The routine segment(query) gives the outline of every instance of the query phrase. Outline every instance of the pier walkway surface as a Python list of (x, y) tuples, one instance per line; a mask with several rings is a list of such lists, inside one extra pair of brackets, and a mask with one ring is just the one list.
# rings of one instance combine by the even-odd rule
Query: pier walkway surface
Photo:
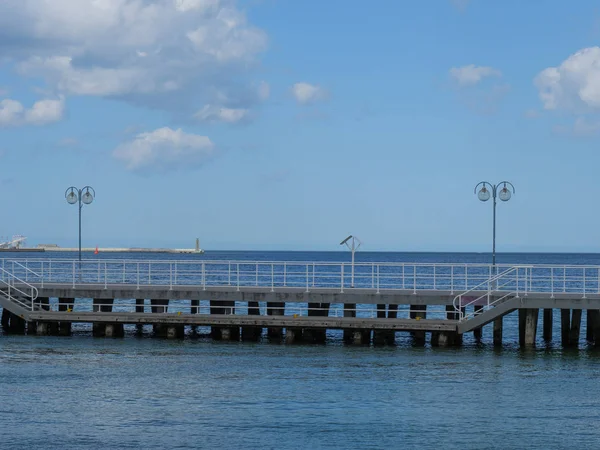
[(255, 340), (267, 327), (269, 337), (283, 337), (288, 342), (324, 340), (326, 329), (343, 329), (345, 341), (357, 344), (369, 343), (373, 332), (373, 342), (392, 342), (396, 331), (408, 331), (422, 341), (429, 332), (434, 345), (458, 345), (464, 333), (469, 332), (481, 337), (481, 327), (494, 321), (494, 344), (502, 343), (502, 318), (515, 310), (519, 310), (519, 334), (522, 345), (535, 345), (539, 310), (544, 309), (544, 338), (551, 339), (553, 309), (561, 309), (562, 345), (572, 345), (579, 338), (582, 310), (587, 310), (587, 338), (600, 343), (600, 266), (567, 265), (506, 265), (431, 263), (365, 263), (174, 260), (104, 259), (79, 261), (75, 260), (34, 258), (30, 259), (0, 259), (0, 305), (3, 309), (2, 322), (4, 329), (14, 333), (70, 334), (72, 322), (92, 323), (96, 336), (118, 336), (123, 334), (123, 324), (153, 324), (156, 334), (174, 338), (184, 336), (184, 326), (210, 326), (217, 339), (240, 339)]

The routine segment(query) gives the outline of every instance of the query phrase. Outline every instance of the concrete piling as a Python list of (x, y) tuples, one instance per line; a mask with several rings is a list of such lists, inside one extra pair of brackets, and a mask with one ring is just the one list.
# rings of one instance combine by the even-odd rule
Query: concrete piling
[[(324, 344), (326, 341), (326, 329), (306, 328), (303, 331), (303, 338), (305, 342), (319, 344)], [(318, 317), (327, 317), (329, 314), (330, 303), (308, 303), (308, 316), (311, 317), (317, 316)]]
[[(285, 302), (267, 302), (267, 316), (283, 316), (285, 313)], [(283, 335), (283, 327), (268, 327), (267, 330), (267, 335), (269, 339), (277, 340), (282, 339)]]
[[(343, 316), (346, 317), (352, 317), (352, 318), (356, 317), (356, 304), (343, 304)], [(349, 329), (343, 329), (343, 341), (347, 344), (352, 343), (353, 339), (353, 330)]]
[(586, 340), (589, 342), (594, 342), (595, 338), (595, 334), (596, 322), (598, 319), (598, 310), (586, 310)]
[[(211, 326), (211, 335), (215, 340), (234, 341), (239, 341), (240, 337), (240, 327)], [(210, 300), (210, 310), (211, 314), (217, 314), (226, 315), (235, 314), (235, 301), (220, 301)]]
[(493, 323), (493, 345), (497, 347), (501, 347), (502, 346), (503, 336), (503, 317), (498, 317), (500, 318), (495, 319)]
[[(73, 311), (74, 305), (74, 298), (59, 298), (58, 300), (59, 304), (58, 309), (60, 312), (69, 311)], [(59, 336), (70, 336), (72, 332), (72, 322), (59, 322)]]
[(581, 309), (575, 309), (572, 311), (571, 322), (571, 327), (569, 335), (569, 346), (578, 346), (579, 342), (581, 325), (582, 311)]
[(543, 309), (543, 339), (547, 342), (551, 342), (553, 333), (553, 309)]
[[(256, 326), (243, 326), (242, 329), (242, 341), (257, 341), (261, 338), (262, 332), (262, 327)], [(253, 316), (260, 316), (259, 302), (248, 302), (248, 315)]]
[(563, 347), (568, 347), (570, 344), (570, 332), (571, 324), (570, 309), (561, 309), (561, 343)]
[[(473, 335), (474, 337), (477, 342), (481, 341), (482, 335), (483, 327), (478, 327), (473, 330)], [(474, 316), (480, 314), (483, 309), (483, 305), (475, 305), (473, 306)]]
[[(395, 345), (395, 332), (392, 330), (373, 330), (373, 345)], [(397, 305), (393, 305), (377, 304), (377, 318), (397, 318)]]
[(183, 339), (185, 335), (185, 329), (183, 325), (168, 325), (167, 330), (167, 339)]
[[(426, 319), (427, 315), (427, 305), (410, 305), (410, 318), (417, 320)], [(425, 331), (413, 331), (412, 334), (414, 341), (414, 345), (421, 346), (425, 345), (426, 335)]]
[[(135, 301), (136, 305), (135, 310), (136, 313), (144, 313), (145, 311), (145, 299), (136, 299)], [(143, 324), (136, 324), (136, 332), (138, 335), (143, 333)]]
[[(163, 314), (168, 312), (169, 299), (151, 299), (151, 309), (152, 313), (157, 314)], [(167, 325), (160, 323), (154, 323), (153, 326), (153, 332), (155, 336), (163, 338), (167, 337)]]
[(292, 344), (301, 343), (303, 339), (303, 332), (302, 328), (294, 327), (289, 327), (291, 328), (286, 328), (285, 333), (285, 343), (288, 344)]

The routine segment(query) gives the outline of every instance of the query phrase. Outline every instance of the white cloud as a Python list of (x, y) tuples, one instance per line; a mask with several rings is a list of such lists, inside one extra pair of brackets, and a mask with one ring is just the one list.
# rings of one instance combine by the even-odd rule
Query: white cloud
[(464, 66), (451, 68), (449, 72), (451, 77), (457, 81), (459, 85), (464, 86), (476, 85), (486, 77), (497, 77), (501, 76), (501, 72), (498, 70), (488, 66), (476, 66), (472, 64)]
[(534, 80), (535, 85), (539, 91), (539, 96), (545, 109), (550, 110), (563, 109), (575, 112), (584, 112), (600, 108), (600, 47), (589, 47), (581, 50), (570, 56), (557, 67), (548, 67), (538, 74)]
[(144, 172), (162, 172), (171, 170), (196, 168), (212, 158), (215, 153), (215, 146), (208, 137), (184, 132), (180, 129), (175, 130), (165, 127), (150, 132), (140, 133), (131, 141), (120, 145), (113, 152), (113, 156), (124, 163), (128, 170)]
[(298, 103), (303, 104), (313, 103), (314, 102), (325, 99), (327, 96), (327, 91), (321, 87), (317, 85), (313, 85), (305, 82), (300, 82), (294, 84), (291, 89), (294, 96)]
[[(257, 101), (255, 97), (244, 95), (244, 90), (255, 90), (254, 86), (242, 77), (253, 65), (261, 53), (266, 50), (267, 37), (264, 31), (249, 24), (244, 13), (237, 8), (233, 0), (3, 0), (0, 4), (0, 59), (14, 63), (23, 75), (44, 79), (52, 92), (73, 95), (111, 96), (138, 103), (146, 102), (156, 107), (179, 109), (175, 102), (194, 104), (216, 103), (213, 94), (218, 91), (242, 92), (242, 98)], [(234, 107), (223, 103), (223, 107)]]
[(211, 105), (206, 105), (193, 116), (201, 122), (224, 122), (232, 124), (240, 122), (249, 117), (249, 110), (241, 108), (230, 108), (218, 107)]
[(29, 125), (43, 125), (53, 123), (62, 119), (65, 107), (64, 102), (64, 98), (56, 99), (47, 99), (36, 102), (30, 109), (26, 109), (20, 102), (10, 99), (5, 99), (0, 102), (0, 127), (5, 127)]

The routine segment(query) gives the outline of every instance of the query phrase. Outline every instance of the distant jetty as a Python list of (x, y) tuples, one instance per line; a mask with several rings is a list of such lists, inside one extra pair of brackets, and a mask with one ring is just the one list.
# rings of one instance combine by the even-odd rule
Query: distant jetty
[[(196, 248), (188, 249), (153, 248), (141, 248), (137, 247), (129, 248), (82, 248), (81, 251), (87, 253), (93, 253), (97, 254), (102, 253), (155, 253), (186, 254), (203, 254), (204, 250), (200, 248), (198, 239), (196, 239)], [(78, 248), (59, 247), (57, 244), (40, 244), (36, 247), (29, 248), (25, 247), (16, 247), (0, 248), (0, 252), (79, 252)]]

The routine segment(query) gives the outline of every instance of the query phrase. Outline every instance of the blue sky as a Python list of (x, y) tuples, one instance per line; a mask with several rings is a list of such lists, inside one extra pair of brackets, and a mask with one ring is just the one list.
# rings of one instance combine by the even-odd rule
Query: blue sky
[(600, 251), (600, 215), (593, 199), (600, 197), (598, 139), (600, 132), (600, 8), (595, 2), (450, 0), (357, 2), (353, 1), (229, 0), (52, 0), (5, 0), (0, 6), (0, 167), (1, 236), (26, 234), (29, 244), (50, 243), (74, 247), (77, 236), (77, 210), (63, 199), (66, 187), (93, 185), (98, 196), (83, 214), (83, 245), (192, 247), (197, 236), (205, 249), (267, 249), (338, 250), (340, 240), (350, 233), (360, 237), (366, 250), (413, 251), (487, 251), (491, 248), (492, 204), (479, 202), (473, 192), (476, 182), (510, 180), (517, 190), (511, 201), (498, 205), (498, 251)]

